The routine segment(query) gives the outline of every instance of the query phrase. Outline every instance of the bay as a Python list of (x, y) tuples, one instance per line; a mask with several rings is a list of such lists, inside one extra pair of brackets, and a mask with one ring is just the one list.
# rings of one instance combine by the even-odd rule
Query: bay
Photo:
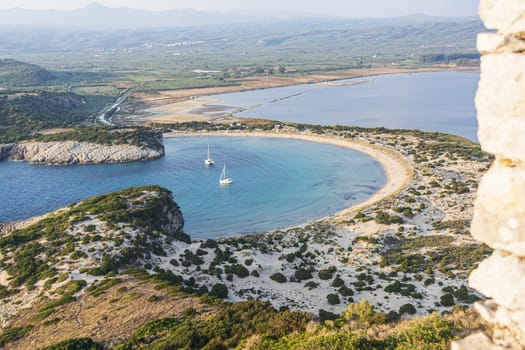
[[(185, 219), (185, 231), (195, 238), (202, 239), (266, 231), (299, 224), (334, 213), (366, 199), (382, 187), (386, 181), (385, 174), (380, 164), (364, 154), (340, 147), (297, 140), (284, 139), (235, 137), (178, 137), (166, 139), (166, 157), (154, 161), (114, 164), (59, 166), (36, 165), (23, 162), (0, 162), (1, 185), (0, 200), (0, 222), (19, 220), (46, 213), (88, 197), (134, 186), (156, 184), (167, 188), (172, 191)], [(223, 163), (227, 165), (227, 175), (235, 181), (231, 186), (220, 186), (218, 182)], [(211, 155), (215, 162), (215, 167), (204, 167), (208, 143), (211, 148)]]

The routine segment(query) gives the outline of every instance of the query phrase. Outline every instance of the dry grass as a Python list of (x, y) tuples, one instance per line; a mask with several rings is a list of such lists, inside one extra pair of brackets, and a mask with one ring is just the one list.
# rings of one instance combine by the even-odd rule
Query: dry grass
[(65, 132), (71, 131), (75, 130), (72, 128), (53, 128), (49, 129), (46, 129), (38, 131), (38, 134), (43, 135), (48, 135)]
[[(152, 320), (168, 317), (183, 317), (183, 311), (190, 307), (195, 308), (200, 315), (207, 316), (212, 310), (207, 306), (201, 304), (198, 298), (193, 297), (187, 298), (170, 294), (167, 289), (157, 290), (155, 284), (126, 276), (123, 282), (112, 287), (97, 298), (84, 291), (77, 302), (71, 303), (58, 308), (56, 312), (42, 321), (34, 322), (34, 315), (44, 304), (35, 305), (32, 309), (22, 311), (13, 322), (12, 327), (29, 324), (35, 324), (34, 329), (23, 338), (6, 346), (7, 349), (34, 349), (57, 343), (64, 340), (82, 337), (90, 337), (96, 341), (112, 342), (129, 337), (135, 329)], [(157, 301), (149, 301), (150, 296), (155, 296)]]

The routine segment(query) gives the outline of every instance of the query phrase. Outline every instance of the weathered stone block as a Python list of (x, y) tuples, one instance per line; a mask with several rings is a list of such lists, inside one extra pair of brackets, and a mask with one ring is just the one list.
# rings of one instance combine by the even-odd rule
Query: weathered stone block
[(477, 48), (482, 54), (499, 53), (516, 53), (525, 51), (525, 40), (521, 40), (511, 36), (494, 33), (479, 33), (477, 39)]
[(525, 196), (525, 168), (520, 166), (508, 166), (498, 159), (481, 181), (478, 190), (471, 227), (472, 236), (477, 240), (485, 243), (491, 247), (513, 253), (518, 256), (525, 257), (525, 206), (523, 205)]
[(453, 342), (451, 346), (451, 350), (471, 350), (475, 349), (494, 350), (505, 350), (505, 348), (496, 345), (492, 343), (492, 342), (487, 336), (482, 333), (476, 333), (466, 338), (461, 340), (462, 341)]
[(478, 113), (478, 138), (485, 151), (516, 160), (525, 160), (525, 111), (525, 55), (513, 53), (485, 55), (481, 60), (481, 77), (476, 98), (476, 105)]
[(525, 310), (509, 310), (496, 304), (493, 300), (489, 300), (481, 302), (477, 302), (474, 307), (483, 319), (493, 326), (493, 341), (499, 345), (504, 345), (508, 348), (515, 349), (523, 349), (525, 342)]
[(525, 33), (525, 1), (521, 0), (481, 0), (479, 8), (480, 17), (488, 28), (496, 29), (505, 34), (514, 34)]
[(499, 305), (509, 310), (525, 310), (525, 260), (512, 255), (506, 255), (500, 251), (495, 251), (491, 257), (481, 262), (477, 269), (472, 272), (469, 278), (469, 283), (471, 287), (481, 292), (486, 296), (491, 298)]

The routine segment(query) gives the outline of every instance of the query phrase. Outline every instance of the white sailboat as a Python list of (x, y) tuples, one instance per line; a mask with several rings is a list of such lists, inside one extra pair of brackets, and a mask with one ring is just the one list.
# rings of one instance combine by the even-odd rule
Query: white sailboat
[(210, 153), (210, 148), (208, 143), (208, 152), (207, 159), (204, 160), (205, 165), (208, 166), (214, 165), (214, 162), (212, 158), (211, 160)]
[(226, 177), (226, 168), (225, 163), (222, 171), (219, 182), (220, 185), (228, 185), (233, 183), (233, 180), (230, 178)]

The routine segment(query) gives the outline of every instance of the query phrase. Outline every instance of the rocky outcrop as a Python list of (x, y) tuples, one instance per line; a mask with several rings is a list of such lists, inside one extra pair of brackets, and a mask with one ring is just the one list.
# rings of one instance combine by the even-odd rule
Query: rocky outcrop
[(84, 164), (107, 163), (114, 163), (156, 159), (164, 155), (164, 147), (151, 148), (145, 145), (138, 146), (121, 144), (122, 145), (104, 145), (86, 142), (66, 141), (59, 142), (24, 142), (4, 148), (0, 147), (0, 155), (6, 154), (1, 159), (5, 159), (21, 161), (27, 161), (32, 163), (47, 164)]
[(8, 144), (0, 144), (0, 161), (3, 160), (7, 159), (13, 150), (14, 149), (16, 148), (16, 144), (12, 143)]

